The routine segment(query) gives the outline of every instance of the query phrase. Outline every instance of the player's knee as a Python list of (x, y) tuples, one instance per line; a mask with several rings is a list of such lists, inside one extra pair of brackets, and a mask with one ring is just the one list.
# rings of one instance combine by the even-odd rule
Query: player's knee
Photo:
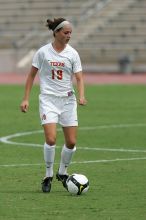
[(71, 140), (67, 143), (66, 144), (67, 148), (72, 149), (75, 147), (76, 143), (76, 141), (75, 140)]
[(56, 143), (56, 139), (54, 138), (46, 138), (46, 143), (51, 146), (55, 145)]

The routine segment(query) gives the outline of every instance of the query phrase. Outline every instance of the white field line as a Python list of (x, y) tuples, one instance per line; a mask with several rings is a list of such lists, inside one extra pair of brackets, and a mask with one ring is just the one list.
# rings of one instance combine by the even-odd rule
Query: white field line
[[(23, 132), (17, 133), (3, 137), (0, 138), (0, 141), (6, 144), (16, 145), (23, 146), (39, 147), (43, 147), (44, 146), (40, 144), (30, 143), (24, 143), (11, 141), (10, 139), (17, 137), (25, 136), (34, 134), (43, 133), (43, 130), (35, 130), (37, 131), (33, 131)], [(146, 124), (142, 123), (137, 123), (139, 124), (125, 124), (105, 125), (89, 127), (80, 127), (79, 130), (91, 130), (102, 129), (117, 128), (121, 128), (138, 127), (145, 127), (146, 125)], [(146, 150), (139, 150), (135, 149), (131, 150), (132, 149), (127, 149), (121, 148), (123, 149), (109, 148), (103, 148), (105, 147), (100, 148), (84, 147), (78, 147), (78, 149), (84, 150), (101, 151), (121, 152), (146, 152)], [(61, 128), (59, 128), (58, 131), (61, 131)], [(59, 148), (59, 146), (56, 147)]]
[(84, 150), (99, 151), (103, 151), (118, 152), (123, 152), (138, 153), (146, 153), (146, 150), (131, 149), (128, 149), (124, 148), (126, 149), (122, 148), (106, 148), (104, 147), (100, 148), (86, 147), (79, 147), (76, 149)]
[(87, 161), (77, 161), (79, 162), (75, 161), (71, 163), (74, 164), (74, 163), (77, 164), (82, 164), (97, 163), (108, 163), (112, 162), (125, 161), (131, 161), (142, 160), (146, 160), (146, 157), (141, 157), (137, 158), (119, 158), (106, 160), (106, 159), (101, 160)]
[[(10, 141), (10, 139), (17, 137), (19, 137), (29, 135), (40, 133), (44, 133), (43, 132), (42, 130), (36, 130), (38, 131), (34, 131), (18, 133), (3, 137), (0, 138), (0, 141), (7, 144), (26, 146), (32, 146), (39, 147), (43, 147), (43, 145), (31, 143), (21, 143)], [(131, 161), (142, 160), (146, 160), (146, 157), (140, 157), (136, 158), (120, 158), (105, 160), (106, 159), (101, 160), (85, 161), (73, 161), (72, 164), (80, 164), (99, 163), (106, 163), (122, 161)], [(81, 130), (92, 130), (101, 129), (116, 128), (120, 128), (139, 127), (145, 127), (146, 125), (146, 124), (139, 123), (137, 124), (126, 124), (112, 125), (108, 125), (89, 127), (84, 127), (78, 128)], [(84, 147), (79, 147), (77, 148), (83, 150), (102, 151), (121, 152), (144, 152), (145, 154), (146, 150), (140, 150), (134, 149), (136, 150), (127, 149), (121, 148), (123, 149), (107, 148), (102, 148)], [(36, 164), (1, 164), (0, 167), (15, 167), (32, 166), (38, 166), (43, 165), (45, 164), (38, 163)], [(58, 129), (59, 132), (62, 129)]]
[[(120, 158), (105, 160), (107, 159), (101, 160), (85, 161), (74, 161), (70, 164), (83, 164), (98, 163), (109, 163), (113, 162), (126, 161), (135, 161), (142, 160), (146, 160), (146, 157), (140, 157), (138, 158)], [(33, 166), (44, 166), (44, 163), (37, 163), (35, 164), (0, 164), (0, 167), (18, 167)], [(59, 163), (54, 163), (57, 164)]]
[[(144, 123), (139, 123), (135, 124), (121, 124), (105, 125), (93, 126), (79, 127), (78, 129), (82, 131), (83, 129), (83, 131), (86, 130), (92, 130), (103, 129), (118, 128), (122, 128), (137, 127), (146, 127), (146, 124)], [(0, 138), (0, 140), (1, 142), (11, 144), (11, 143), (11, 141), (8, 141), (9, 139), (17, 137), (30, 135), (39, 133), (43, 133), (43, 130), (35, 130), (37, 131), (33, 131), (23, 132), (17, 133), (3, 137)], [(56, 129), (59, 131), (61, 131), (61, 128), (58, 128), (60, 129)], [(15, 144), (18, 142), (13, 142), (12, 144), (15, 143)]]

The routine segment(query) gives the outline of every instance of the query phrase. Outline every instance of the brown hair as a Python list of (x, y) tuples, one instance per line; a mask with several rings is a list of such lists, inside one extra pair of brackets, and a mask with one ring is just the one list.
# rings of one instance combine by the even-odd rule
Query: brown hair
[(51, 30), (54, 31), (54, 30), (58, 25), (64, 21), (66, 21), (66, 19), (64, 18), (54, 18), (54, 20), (53, 21), (49, 19), (47, 19), (47, 24), (46, 25), (50, 31)]

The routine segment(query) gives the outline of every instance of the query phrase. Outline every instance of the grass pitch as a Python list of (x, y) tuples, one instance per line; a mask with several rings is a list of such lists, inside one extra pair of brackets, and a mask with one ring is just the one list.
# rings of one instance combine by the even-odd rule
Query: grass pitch
[[(23, 86), (0, 86), (0, 98), (1, 102), (0, 113), (0, 138), (18, 133), (27, 132), (31, 132), (27, 135), (14, 136), (4, 139), (11, 142), (7, 143), (0, 142), (0, 220), (7, 220), (72, 220), (76, 219), (83, 220), (146, 220), (146, 214), (146, 137), (146, 90), (144, 85), (122, 85), (86, 86), (86, 94), (88, 101), (88, 105), (84, 107), (78, 106), (79, 124), (77, 150), (69, 169), (69, 173), (75, 172), (84, 174), (89, 178), (90, 186), (88, 193), (81, 196), (71, 196), (54, 177), (51, 194), (46, 194), (42, 193), (40, 184), (45, 172), (45, 167), (43, 159), (43, 148), (44, 138), (40, 124), (38, 109), (38, 101), (39, 87), (34, 85), (31, 95), (29, 112), (25, 115), (19, 111), (19, 107), (23, 94)], [(54, 172), (57, 171), (60, 158), (61, 147), (64, 142), (62, 133), (59, 128), (57, 139), (57, 145)]]

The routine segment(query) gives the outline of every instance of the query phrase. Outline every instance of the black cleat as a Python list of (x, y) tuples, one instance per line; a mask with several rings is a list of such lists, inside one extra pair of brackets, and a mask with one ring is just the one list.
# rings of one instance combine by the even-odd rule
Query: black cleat
[(53, 178), (54, 177), (45, 177), (43, 181), (42, 182), (42, 191), (45, 193), (49, 193), (51, 190), (51, 185)]
[(56, 177), (57, 180), (62, 182), (62, 183), (65, 189), (66, 188), (67, 190), (66, 180), (68, 179), (69, 175), (67, 174), (64, 175), (60, 174), (57, 172)]

